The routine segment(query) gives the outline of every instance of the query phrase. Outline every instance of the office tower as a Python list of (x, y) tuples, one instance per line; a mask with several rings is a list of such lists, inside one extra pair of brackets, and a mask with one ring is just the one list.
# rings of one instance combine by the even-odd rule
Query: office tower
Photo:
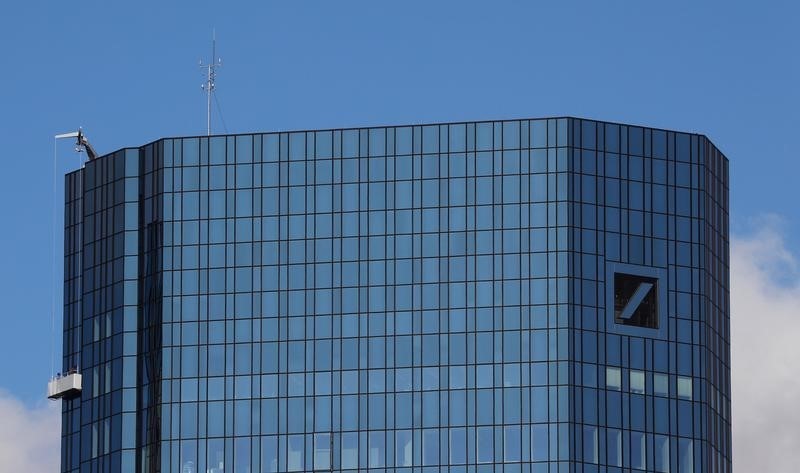
[(82, 374), (82, 387), (63, 396), (62, 472), (243, 472), (363, 470), (413, 472), (729, 472), (731, 468), (728, 225), (728, 161), (705, 136), (572, 118), (557, 118), (161, 139), (94, 159), (66, 178), (64, 368)]

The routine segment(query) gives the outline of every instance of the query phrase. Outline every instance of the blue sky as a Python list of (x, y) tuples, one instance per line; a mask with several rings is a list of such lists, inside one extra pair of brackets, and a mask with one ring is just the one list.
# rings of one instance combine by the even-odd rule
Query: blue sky
[[(219, 72), (218, 96), (227, 127), (215, 116), (214, 132), (239, 132), (482, 119), (571, 115), (706, 133), (731, 159), (732, 231), (746, 233), (763, 213), (780, 215), (787, 251), (796, 253), (800, 245), (800, 213), (797, 209), (797, 177), (800, 165), (793, 139), (800, 121), (800, 36), (796, 29), (800, 8), (795, 2), (499, 1), (339, 1), (333, 2), (189, 2), (13, 1), (4, 6), (0, 42), (3, 46), (0, 73), (0, 140), (4, 156), (0, 177), (0, 297), (0, 360), (1, 386), (28, 405), (40, 401), (50, 370), (51, 231), (53, 135), (83, 126), (100, 154), (167, 136), (205, 133), (205, 103), (198, 60), (209, 56), (211, 29), (216, 28), (223, 65)], [(58, 181), (78, 163), (69, 143), (59, 145)], [(56, 195), (60, 215), (62, 196)]]

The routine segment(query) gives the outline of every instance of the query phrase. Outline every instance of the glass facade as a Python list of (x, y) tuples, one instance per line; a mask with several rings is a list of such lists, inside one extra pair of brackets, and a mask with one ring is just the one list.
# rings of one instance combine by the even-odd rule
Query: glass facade
[(728, 226), (728, 161), (705, 136), (570, 118), (558, 118), (166, 139), (101, 157), (66, 177), (64, 370), (76, 367), (85, 375), (82, 396), (63, 402), (62, 472), (120, 471), (193, 473), (388, 470), (403, 472), (731, 472)]

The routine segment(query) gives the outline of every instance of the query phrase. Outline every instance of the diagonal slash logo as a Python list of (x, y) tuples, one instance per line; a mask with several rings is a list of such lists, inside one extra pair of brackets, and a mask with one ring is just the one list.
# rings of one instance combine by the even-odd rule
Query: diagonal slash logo
[(666, 268), (609, 261), (606, 263), (605, 308), (605, 327), (607, 332), (621, 335), (643, 337), (666, 340), (669, 334), (668, 311), (667, 301), (668, 297), (668, 272)]
[(659, 323), (656, 285), (657, 279), (645, 276), (616, 272), (614, 276), (614, 316), (616, 323), (626, 325), (657, 329), (659, 328)]
[(641, 282), (638, 287), (625, 306), (620, 315), (620, 318), (628, 320), (632, 317), (637, 309), (653, 287), (654, 285), (648, 282)]

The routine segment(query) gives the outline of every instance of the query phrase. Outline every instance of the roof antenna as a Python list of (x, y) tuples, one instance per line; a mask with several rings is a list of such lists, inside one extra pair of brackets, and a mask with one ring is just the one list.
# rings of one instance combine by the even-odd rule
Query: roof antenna
[(204, 64), (202, 60), (199, 62), (199, 66), (205, 69), (206, 75), (206, 82), (200, 87), (206, 92), (207, 98), (207, 135), (211, 136), (211, 105), (212, 95), (215, 89), (216, 69), (222, 65), (222, 60), (216, 57), (216, 39), (215, 28), (212, 31), (212, 55), (209, 63)]

